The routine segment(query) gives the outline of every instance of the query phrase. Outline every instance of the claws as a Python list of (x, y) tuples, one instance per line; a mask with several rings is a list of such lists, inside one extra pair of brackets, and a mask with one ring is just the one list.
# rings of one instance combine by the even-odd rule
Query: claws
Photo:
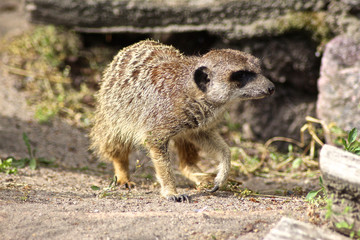
[(114, 175), (114, 176), (110, 184), (109, 183), (109, 188), (117, 186), (124, 187), (126, 189), (130, 190), (136, 186), (137, 185), (133, 182), (129, 181), (118, 181), (118, 179), (116, 175)]
[(186, 202), (190, 203), (191, 199), (191, 197), (186, 194), (181, 194), (183, 195), (176, 196), (174, 195), (167, 197), (167, 200), (175, 202)]
[(125, 188), (129, 190), (130, 190), (136, 186), (137, 185), (133, 182), (126, 182), (124, 185)]
[(219, 188), (219, 185), (215, 185), (211, 190), (206, 190), (207, 192), (212, 193), (216, 192)]

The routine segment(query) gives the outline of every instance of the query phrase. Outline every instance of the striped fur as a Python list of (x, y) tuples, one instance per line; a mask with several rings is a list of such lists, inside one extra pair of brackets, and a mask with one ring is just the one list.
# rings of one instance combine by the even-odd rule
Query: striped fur
[[(100, 89), (97, 95), (98, 102), (94, 125), (91, 132), (92, 148), (101, 156), (114, 162), (115, 172), (120, 184), (129, 183), (128, 162), (128, 155), (132, 147), (143, 144), (148, 149), (154, 163), (158, 178), (162, 187), (162, 195), (170, 199), (177, 200), (174, 180), (169, 163), (168, 144), (170, 140), (174, 140), (179, 152), (180, 166), (185, 176), (199, 184), (203, 179), (195, 176), (200, 170), (196, 165), (198, 158), (197, 149), (202, 148), (211, 153), (219, 159), (219, 172), (215, 180), (215, 185), (222, 186), (226, 181), (230, 167), (230, 153), (226, 144), (214, 129), (218, 120), (229, 103), (236, 99), (260, 98), (270, 94), (268, 89), (273, 88), (273, 84), (261, 75), (259, 60), (249, 54), (234, 50), (213, 50), (203, 56), (196, 56), (190, 57), (182, 55), (176, 48), (150, 40), (145, 40), (125, 48), (116, 55), (104, 74)], [(250, 71), (256, 75), (256, 79), (250, 80), (241, 86), (235, 81), (229, 81), (232, 73), (240, 70), (245, 71)], [(196, 70), (201, 71), (199, 75), (201, 86), (194, 79)], [(186, 153), (190, 148), (192, 153)]]

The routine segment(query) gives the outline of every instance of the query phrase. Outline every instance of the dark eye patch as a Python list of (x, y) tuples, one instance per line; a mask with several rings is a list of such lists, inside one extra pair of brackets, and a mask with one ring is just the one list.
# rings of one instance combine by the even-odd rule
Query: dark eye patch
[(250, 80), (256, 77), (256, 73), (249, 71), (243, 70), (239, 70), (241, 71), (233, 72), (231, 75), (230, 80), (233, 81), (239, 81)]
[(244, 86), (249, 82), (255, 78), (256, 78), (256, 73), (255, 73), (251, 71), (244, 70), (240, 70), (240, 71), (233, 72), (230, 77), (230, 81), (237, 83), (240, 86), (238, 87), (242, 87)]

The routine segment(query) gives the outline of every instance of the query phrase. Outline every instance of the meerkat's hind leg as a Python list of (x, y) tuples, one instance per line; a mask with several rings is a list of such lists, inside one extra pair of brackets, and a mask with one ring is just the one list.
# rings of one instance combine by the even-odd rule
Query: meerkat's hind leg
[(176, 138), (175, 140), (174, 138), (175, 145), (178, 151), (179, 162), (179, 166), (182, 173), (185, 177), (192, 181), (197, 185), (206, 184), (210, 182), (211, 181), (211, 177), (207, 174), (202, 172), (200, 168), (197, 165), (198, 162), (200, 158), (198, 152), (198, 148), (192, 143), (185, 138)]
[(130, 189), (135, 186), (135, 183), (130, 181), (129, 170), (129, 155), (131, 150), (131, 146), (127, 144), (119, 143), (121, 144), (118, 144), (115, 151), (111, 151), (109, 158), (112, 161), (116, 178), (117, 183), (116, 184), (121, 186), (125, 186), (126, 188)]

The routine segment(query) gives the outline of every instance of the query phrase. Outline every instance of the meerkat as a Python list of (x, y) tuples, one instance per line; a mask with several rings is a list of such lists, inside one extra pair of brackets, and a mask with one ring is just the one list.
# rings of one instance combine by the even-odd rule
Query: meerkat
[(152, 159), (158, 180), (161, 186), (161, 195), (169, 200), (180, 202), (190, 200), (187, 194), (178, 195), (172, 170), (169, 151), (169, 141), (173, 140), (178, 151), (181, 173), (197, 184), (201, 183), (200, 170), (197, 164), (199, 159), (198, 150), (201, 149), (210, 154), (219, 161), (218, 172), (214, 180), (214, 186), (209, 192), (214, 192), (226, 183), (230, 169), (230, 149), (216, 130), (216, 125), (229, 104), (235, 100), (258, 99), (271, 95), (275, 88), (272, 82), (262, 75), (260, 61), (250, 54), (236, 50), (226, 49), (212, 50), (203, 56), (185, 56), (172, 46), (168, 46), (152, 40), (145, 40), (125, 48), (118, 53), (105, 71), (97, 97), (98, 104), (95, 114), (95, 121), (90, 134), (93, 149), (101, 156), (112, 161), (118, 184), (130, 185), (129, 174), (129, 153), (134, 146), (144, 145)]

